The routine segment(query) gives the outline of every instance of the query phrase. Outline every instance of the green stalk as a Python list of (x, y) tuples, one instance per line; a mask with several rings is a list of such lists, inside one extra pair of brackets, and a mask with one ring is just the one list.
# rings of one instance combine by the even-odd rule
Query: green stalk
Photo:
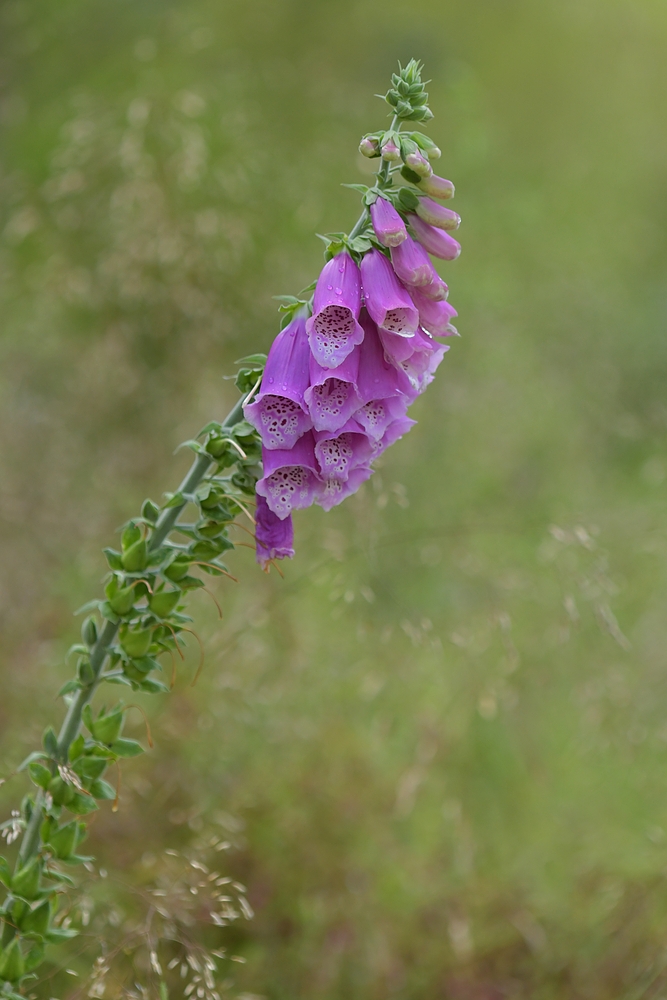
[[(57, 740), (57, 759), (63, 763), (67, 762), (70, 745), (80, 732), (83, 710), (92, 698), (100, 682), (103, 668), (119, 627), (118, 623), (107, 620), (91, 652), (90, 661), (93, 677), (91, 681), (79, 690), (70, 704)], [(44, 792), (40, 790), (36, 797), (32, 814), (23, 837), (17, 861), (17, 871), (38, 851), (44, 800)], [(157, 522), (149, 544), (149, 552), (160, 546), (173, 528), (179, 516), (187, 504), (187, 500), (180, 505), (163, 510)], [(196, 458), (179, 488), (179, 492), (185, 495), (191, 494), (203, 479), (214, 460), (206, 454), (200, 454)], [(245, 401), (255, 391), (256, 385), (247, 396), (240, 398), (222, 423), (221, 427), (233, 427), (241, 418)]]

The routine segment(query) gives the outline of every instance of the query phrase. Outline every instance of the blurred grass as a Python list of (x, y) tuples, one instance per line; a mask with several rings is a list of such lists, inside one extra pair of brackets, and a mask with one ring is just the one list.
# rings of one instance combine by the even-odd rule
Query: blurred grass
[[(258, 914), (237, 943), (249, 960), (239, 980), (245, 989), (272, 998), (447, 998), (451, 1000), (660, 997), (664, 991), (667, 848), (665, 675), (666, 287), (665, 8), (651, 0), (426, 1), (417, 8), (377, 0), (151, 3), (15, 0), (2, 6), (2, 64), (0, 456), (3, 759), (10, 772), (52, 718), (64, 651), (77, 632), (70, 611), (95, 593), (103, 568), (99, 550), (145, 497), (173, 487), (186, 461), (172, 447), (228, 408), (234, 392), (222, 379), (239, 355), (268, 347), (277, 325), (272, 295), (297, 291), (315, 277), (322, 255), (314, 233), (346, 228), (357, 217), (353, 195), (339, 184), (359, 180), (358, 136), (384, 120), (379, 93), (397, 59), (425, 59), (443, 171), (457, 183), (464, 254), (446, 271), (462, 334), (417, 410), (419, 426), (390, 452), (362, 495), (328, 515), (314, 509), (297, 518), (298, 553), (284, 580), (259, 576), (247, 551), (234, 558), (241, 585), (217, 589), (227, 617), (219, 624), (204, 595), (196, 608), (208, 656), (202, 681), (150, 706), (158, 748), (126, 769), (122, 810), (95, 822), (91, 850), (109, 867), (142, 881), (141, 857), (187, 841), (203, 816), (221, 811), (238, 847), (233, 861)], [(21, 793), (16, 778), (2, 790), (6, 811)]]

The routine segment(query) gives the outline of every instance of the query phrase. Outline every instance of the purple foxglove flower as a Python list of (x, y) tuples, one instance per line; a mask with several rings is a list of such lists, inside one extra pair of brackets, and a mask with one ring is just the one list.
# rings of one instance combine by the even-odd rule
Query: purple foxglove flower
[(305, 318), (297, 317), (277, 335), (270, 350), (259, 393), (254, 401), (244, 407), (244, 416), (259, 432), (264, 448), (289, 450), (303, 434), (312, 427), (312, 421), (304, 400), (304, 392), (309, 383), (309, 366), (311, 353), (305, 329)]
[[(384, 348), (386, 357), (401, 371), (407, 376), (412, 387), (413, 397), (423, 392), (433, 379), (435, 371), (449, 348), (438, 344), (425, 332), (419, 329), (411, 341), (383, 331), (378, 332)], [(360, 418), (355, 414), (356, 420)]]
[[(446, 260), (454, 260), (459, 256), (461, 249), (460, 244), (445, 232), (426, 223), (416, 215), (411, 213), (408, 217), (409, 222), (416, 237), (425, 250), (437, 257)], [(406, 282), (413, 284), (417, 282)]]
[(419, 324), (419, 316), (410, 296), (398, 280), (389, 260), (378, 249), (373, 249), (363, 257), (361, 264), (361, 275), (366, 308), (375, 324), (391, 332), (404, 336), (411, 336)]
[(352, 353), (334, 370), (321, 367), (311, 355), (310, 362), (310, 386), (303, 394), (310, 413), (315, 431), (338, 431), (364, 402), (358, 391), (358, 380), (361, 348), (356, 346)]
[(446, 336), (451, 334), (449, 328), (450, 320), (457, 316), (457, 312), (449, 302), (443, 300), (435, 301), (422, 294), (420, 288), (414, 288), (411, 294), (415, 305), (418, 309), (421, 326), (430, 334), (436, 336)]
[(362, 139), (359, 145), (359, 150), (365, 157), (374, 158), (380, 155), (378, 141), (375, 137), (365, 136)]
[[(359, 349), (359, 365), (357, 381), (357, 390), (361, 404), (398, 395), (411, 395), (412, 388), (409, 382), (385, 356), (377, 328), (365, 309), (361, 315), (361, 321), (365, 334), (364, 340)], [(414, 334), (409, 337), (394, 333), (390, 335), (409, 344)]]
[(431, 176), (422, 178), (418, 184), (419, 189), (432, 197), (442, 200), (446, 200), (454, 196), (455, 190), (454, 186), (452, 182), (436, 175), (432, 174)]
[(257, 482), (256, 493), (266, 499), (269, 509), (281, 520), (287, 518), (293, 510), (308, 507), (316, 500), (322, 487), (319, 475), (319, 467), (315, 456), (312, 432), (306, 432), (290, 450), (262, 449), (263, 477)]
[(314, 433), (315, 442), (315, 454), (319, 464), (323, 481), (334, 479), (346, 481), (353, 470), (361, 466), (367, 466), (374, 454), (373, 443), (358, 423), (353, 418), (339, 431), (334, 433), (325, 431)]
[(430, 283), (432, 279), (432, 266), (428, 255), (422, 246), (409, 236), (406, 240), (399, 245), (390, 249), (392, 265), (396, 274), (401, 281), (409, 285), (422, 285)]
[(420, 219), (432, 226), (448, 231), (455, 230), (459, 227), (461, 220), (458, 214), (428, 197), (420, 197), (418, 201), (416, 212)]
[(376, 447), (375, 456), (379, 455), (407, 433), (416, 425), (416, 421), (406, 416), (401, 416), (389, 422), (381, 438), (377, 443)]
[(290, 558), (294, 557), (293, 538), (293, 527), (291, 514), (282, 520), (270, 509), (264, 496), (256, 495), (255, 527), (256, 547), (256, 561), (265, 569), (267, 563), (275, 559)]
[[(448, 286), (433, 267), (432, 270), (432, 281), (426, 285), (418, 286), (420, 294), (434, 301), (442, 301), (447, 299), (449, 291)], [(414, 289), (407, 287), (411, 295)]]
[(325, 264), (318, 279), (314, 295), (313, 315), (305, 323), (312, 353), (319, 365), (329, 369), (338, 367), (363, 339), (363, 331), (358, 322), (361, 305), (361, 280), (358, 266), (347, 253), (343, 252)]
[(432, 168), (427, 158), (419, 151), (408, 153), (405, 157), (405, 163), (409, 168), (421, 177), (430, 177), (433, 172)]
[(370, 207), (370, 212), (373, 228), (380, 243), (386, 247), (397, 246), (407, 238), (407, 231), (403, 220), (398, 212), (390, 202), (384, 198), (379, 197)]
[(389, 427), (398, 420), (405, 418), (406, 411), (409, 403), (417, 394), (414, 390), (411, 397), (403, 396), (388, 397), (383, 399), (371, 400), (355, 413), (354, 419), (363, 429), (376, 446), (380, 443)]
[(401, 152), (399, 147), (394, 140), (390, 138), (383, 144), (381, 151), (382, 158), (390, 162), (397, 162), (401, 160)]
[(343, 481), (339, 479), (328, 478), (325, 482), (315, 501), (326, 511), (339, 504), (349, 496), (357, 491), (361, 484), (371, 476), (374, 470), (366, 466), (362, 466), (351, 471), (347, 480)]

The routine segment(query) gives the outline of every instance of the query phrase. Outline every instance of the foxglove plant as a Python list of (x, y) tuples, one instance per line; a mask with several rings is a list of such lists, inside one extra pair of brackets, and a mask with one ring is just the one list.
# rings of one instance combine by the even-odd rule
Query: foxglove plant
[[(447, 301), (448, 290), (428, 254), (452, 261), (461, 249), (448, 232), (458, 227), (460, 217), (437, 203), (454, 195), (452, 182), (433, 174), (431, 161), (441, 156), (436, 144), (422, 132), (402, 130), (407, 122), (426, 122), (432, 117), (419, 63), (413, 60), (395, 74), (385, 98), (392, 110), (391, 127), (363, 137), (359, 151), (381, 161), (373, 186), (350, 185), (362, 194), (362, 212), (351, 232), (326, 236), (325, 264), (307, 299), (282, 296), (283, 326), (268, 354), (243, 358), (235, 383), (243, 396), (222, 422), (212, 421), (187, 446), (196, 453), (193, 465), (178, 490), (159, 505), (148, 499), (123, 529), (119, 549), (104, 549), (108, 565), (104, 597), (85, 606), (80, 641), (69, 651), (76, 656), (76, 675), (60, 689), (68, 710), (59, 732), (45, 730), (42, 749), (31, 753), (21, 766), (35, 787), (1, 829), (8, 845), (21, 838), (14, 865), (0, 857), (0, 881), (7, 890), (0, 911), (0, 997), (19, 1000), (45, 955), (45, 949), (78, 933), (65, 919), (61, 898), (75, 883), (63, 867), (90, 862), (78, 852), (86, 833), (85, 817), (118, 793), (103, 777), (109, 764), (144, 752), (139, 742), (123, 737), (124, 703), (94, 711), (90, 703), (101, 684), (114, 684), (149, 693), (165, 691), (163, 655), (179, 655), (191, 620), (185, 610), (187, 592), (205, 586), (199, 573), (230, 576), (222, 555), (239, 544), (233, 531), (239, 516), (254, 522), (257, 561), (263, 569), (294, 555), (292, 512), (317, 503), (327, 511), (352, 494), (373, 474), (372, 461), (414, 426), (407, 409), (430, 382), (447, 349), (433, 338), (457, 333), (450, 321), (457, 313)], [(197, 512), (194, 520), (180, 520), (188, 505)], [(160, 961), (151, 955), (152, 968), (161, 970)], [(160, 993), (166, 999), (167, 983), (161, 979)], [(215, 924), (225, 925), (224, 914), (216, 914)]]

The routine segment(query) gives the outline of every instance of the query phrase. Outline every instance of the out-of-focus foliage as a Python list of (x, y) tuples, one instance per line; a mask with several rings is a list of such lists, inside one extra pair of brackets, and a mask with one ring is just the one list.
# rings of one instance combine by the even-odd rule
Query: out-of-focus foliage
[[(389, 0), (114, 3), (9, 0), (2, 6), (1, 422), (2, 753), (7, 774), (37, 743), (67, 670), (61, 658), (79, 628), (70, 612), (96, 593), (104, 569), (99, 551), (145, 495), (175, 488), (186, 462), (170, 448), (228, 410), (234, 391), (222, 379), (236, 357), (267, 348), (279, 325), (271, 295), (297, 292), (314, 278), (323, 258), (314, 233), (344, 229), (354, 221), (357, 198), (338, 184), (365, 180), (358, 138), (386, 123), (381, 93), (398, 59), (424, 59), (443, 173), (456, 181), (463, 256), (447, 270), (462, 334), (416, 414), (420, 421), (354, 502), (329, 514), (312, 509), (297, 520), (298, 557), (282, 580), (235, 556), (240, 585), (219, 584), (223, 623), (202, 597), (196, 615), (208, 660), (196, 689), (181, 684), (152, 714), (156, 751), (124, 767), (120, 812), (101, 816), (90, 833), (91, 850), (112, 874), (89, 891), (116, 937), (138, 912), (123, 881), (141, 887), (154, 878), (165, 849), (190, 849), (206, 816), (222, 826), (235, 849), (226, 861), (247, 891), (257, 918), (234, 932), (241, 989), (272, 998), (484, 1000), (499, 997), (611, 1000), (658, 996), (665, 987), (667, 824), (666, 624), (667, 340), (664, 335), (667, 137), (663, 128), (667, 12), (651, 0), (489, 0), (408, 5)], [(83, 976), (107, 932), (95, 923), (87, 952), (70, 965)], [(45, 998), (76, 990), (67, 975), (35, 987)], [(20, 777), (2, 788), (6, 816), (22, 793)]]

